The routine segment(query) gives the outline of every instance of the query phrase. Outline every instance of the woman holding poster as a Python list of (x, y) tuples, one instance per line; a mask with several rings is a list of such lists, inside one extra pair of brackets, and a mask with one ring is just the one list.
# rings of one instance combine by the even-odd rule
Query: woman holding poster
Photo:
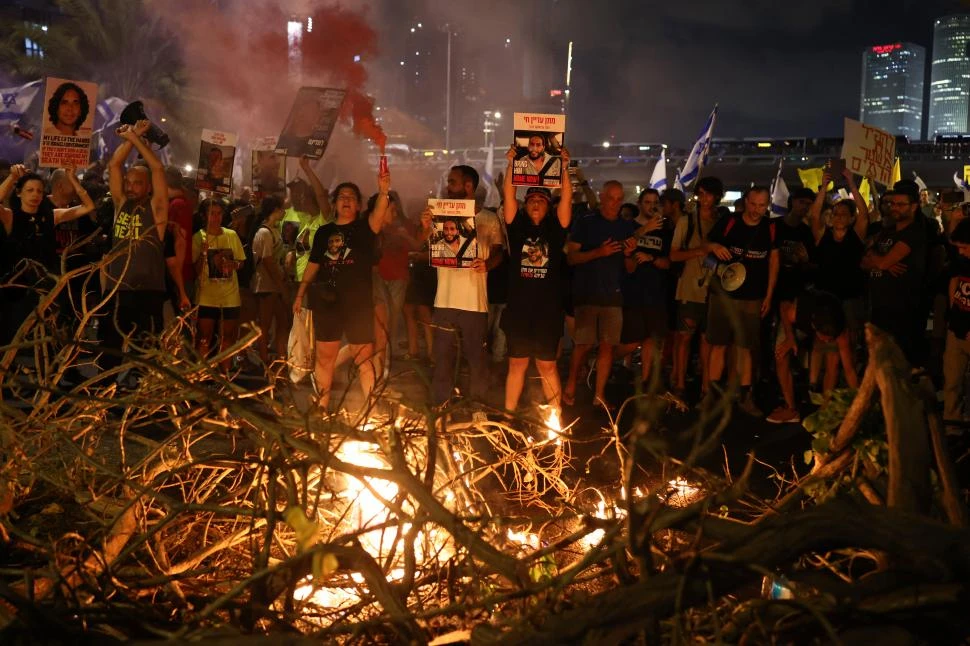
[[(561, 384), (556, 365), (556, 357), (563, 328), (562, 283), (559, 274), (563, 261), (565, 243), (572, 216), (572, 189), (569, 181), (562, 182), (561, 198), (553, 214), (552, 196), (549, 188), (534, 186), (527, 190), (523, 209), (519, 209), (512, 177), (517, 152), (514, 144), (507, 153), (508, 166), (504, 178), (503, 192), (504, 196), (503, 208), (509, 243), (509, 267), (508, 303), (502, 315), (501, 325), (508, 339), (509, 368), (506, 384), (505, 409), (513, 413), (518, 405), (530, 360), (535, 360), (547, 404), (559, 409), (561, 397)], [(569, 166), (569, 153), (564, 147), (560, 152), (563, 166)]]
[(58, 86), (48, 102), (47, 112), (50, 125), (45, 128), (45, 132), (54, 133), (70, 136), (78, 136), (78, 131), (84, 123), (90, 110), (89, 101), (87, 96), (80, 86), (73, 82), (64, 82)]
[[(235, 343), (238, 332), (242, 301), (238, 282), (237, 271), (246, 258), (241, 241), (234, 230), (222, 227), (222, 223), (228, 211), (228, 203), (220, 198), (209, 198), (202, 203), (199, 210), (206, 215), (206, 227), (194, 234), (192, 242), (192, 256), (198, 277), (198, 330), (197, 347), (201, 355), (208, 356), (210, 345), (218, 322), (221, 348), (224, 352)], [(230, 361), (226, 359), (222, 366), (228, 370)]]

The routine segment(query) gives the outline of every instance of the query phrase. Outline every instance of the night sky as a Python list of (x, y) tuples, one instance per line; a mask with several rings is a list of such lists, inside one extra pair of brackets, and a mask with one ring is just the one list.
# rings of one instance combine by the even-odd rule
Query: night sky
[[(581, 0), (533, 0), (474, 2), (467, 0), (407, 0), (395, 9), (396, 20), (411, 10), (417, 15), (474, 26), (466, 37), (479, 42), (481, 55), (488, 59), (490, 49), (507, 34), (533, 42), (539, 56), (562, 58), (564, 70), (565, 42), (575, 40), (573, 96), (568, 129), (585, 141), (596, 142), (612, 137), (616, 141), (656, 141), (689, 146), (716, 101), (721, 105), (716, 136), (841, 136), (843, 116), (858, 118), (862, 50), (868, 46), (899, 41), (915, 42), (927, 48), (927, 69), (931, 55), (933, 20), (941, 15), (970, 9), (967, 2), (936, 0), (827, 0), (797, 4), (763, 0), (693, 0), (659, 3), (636, 0), (610, 0), (594, 4)], [(516, 9), (534, 1), (557, 7), (547, 22), (551, 32), (527, 33), (526, 21), (516, 22)]]

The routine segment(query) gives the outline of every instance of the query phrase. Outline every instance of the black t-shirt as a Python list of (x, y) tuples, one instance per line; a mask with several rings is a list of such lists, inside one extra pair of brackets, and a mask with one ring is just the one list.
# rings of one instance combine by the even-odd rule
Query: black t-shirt
[[(658, 268), (653, 261), (638, 264), (635, 271), (624, 276), (623, 287), (624, 306), (657, 308), (666, 306), (669, 270)], [(672, 235), (672, 231), (667, 228), (662, 228), (637, 237), (637, 248), (635, 252), (641, 252), (657, 258), (669, 258)]]
[(912, 251), (900, 261), (908, 268), (899, 276), (893, 276), (890, 272), (873, 269), (869, 270), (869, 285), (872, 307), (876, 309), (908, 310), (920, 299), (926, 264), (926, 228), (915, 221), (903, 228), (885, 229), (876, 234), (871, 250), (879, 256), (885, 256), (897, 242), (905, 242)]
[(836, 241), (832, 229), (827, 229), (819, 241), (815, 251), (815, 256), (818, 266), (815, 283), (817, 288), (833, 294), (843, 299), (853, 299), (862, 297), (865, 286), (865, 272), (861, 269), (860, 264), (865, 251), (865, 245), (854, 230), (850, 228), (841, 241)]
[(377, 237), (372, 230), (366, 217), (360, 217), (353, 222), (341, 225), (330, 223), (320, 227), (316, 232), (309, 260), (320, 265), (316, 280), (334, 291), (338, 302), (365, 305), (372, 302), (372, 270), (374, 263)]
[(804, 223), (799, 223), (793, 226), (788, 224), (782, 217), (772, 220), (776, 228), (775, 234), (780, 258), (779, 272), (774, 297), (778, 300), (789, 301), (794, 299), (804, 288), (807, 281), (809, 270), (809, 260), (807, 256), (814, 247), (814, 236), (809, 226)]
[[(29, 259), (40, 263), (48, 269), (59, 273), (59, 261), (56, 251), (53, 204), (45, 197), (36, 213), (31, 214), (18, 209), (13, 211), (11, 232), (2, 237), (2, 254), (0, 254), (0, 278), (5, 278), (15, 271), (22, 260)], [(21, 276), (18, 281), (28, 283), (35, 282), (43, 278), (43, 273), (38, 270)]]
[(508, 227), (509, 259), (507, 272), (508, 280), (508, 302), (507, 311), (514, 311), (516, 316), (531, 318), (531, 314), (546, 313), (561, 317), (562, 304), (560, 272), (563, 262), (566, 233), (554, 212), (550, 211), (537, 226), (524, 211), (520, 210)]
[(742, 285), (733, 292), (726, 292), (730, 297), (741, 300), (763, 300), (767, 294), (770, 257), (772, 251), (777, 248), (774, 233), (774, 223), (764, 216), (756, 226), (747, 225), (741, 214), (733, 214), (728, 217), (721, 218), (714, 225), (708, 237), (709, 241), (718, 243), (726, 247), (732, 254), (732, 262), (742, 262), (746, 271), (746, 278)]
[(953, 261), (950, 272), (951, 276), (956, 278), (957, 282), (952, 295), (952, 304), (948, 317), (948, 329), (961, 339), (965, 339), (970, 331), (970, 259), (960, 256)]

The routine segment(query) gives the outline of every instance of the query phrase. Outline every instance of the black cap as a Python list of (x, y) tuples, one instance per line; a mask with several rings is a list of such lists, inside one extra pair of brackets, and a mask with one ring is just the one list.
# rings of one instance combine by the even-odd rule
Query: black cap
[(549, 203), (552, 204), (552, 196), (551, 192), (548, 188), (542, 187), (530, 187), (527, 191), (525, 196), (525, 200), (534, 195), (542, 197)]

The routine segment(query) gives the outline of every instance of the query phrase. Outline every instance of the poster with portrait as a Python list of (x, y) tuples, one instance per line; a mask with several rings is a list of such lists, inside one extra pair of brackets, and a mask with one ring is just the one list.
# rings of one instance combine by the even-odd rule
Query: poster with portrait
[(335, 88), (303, 87), (298, 91), (289, 115), (277, 143), (276, 151), (288, 157), (309, 157), (313, 159), (320, 159), (328, 145), (346, 94), (346, 90)]
[(42, 123), (39, 153), (39, 166), (48, 168), (63, 167), (87, 167), (90, 157), (90, 148), (97, 103), (98, 85), (90, 82), (48, 77), (45, 84), (45, 98), (42, 110)]
[(457, 268), (468, 268), (478, 256), (475, 226), (475, 200), (435, 199), (427, 200), (433, 216), (432, 225), (433, 230), (430, 240), (430, 265), (434, 267)]
[(560, 154), (564, 143), (566, 115), (558, 114), (514, 113), (514, 145), (516, 149), (516, 156), (513, 162), (513, 186), (540, 186), (550, 188), (557, 188), (561, 186), (564, 171)]
[(213, 130), (203, 129), (199, 160), (196, 179), (196, 187), (200, 190), (204, 190), (223, 195), (229, 195), (231, 191), (234, 158), (236, 150), (237, 134)]
[(253, 197), (256, 202), (261, 201), (266, 195), (285, 191), (286, 163), (286, 156), (276, 152), (277, 142), (277, 136), (264, 136), (256, 139), (253, 144), (251, 160)]

